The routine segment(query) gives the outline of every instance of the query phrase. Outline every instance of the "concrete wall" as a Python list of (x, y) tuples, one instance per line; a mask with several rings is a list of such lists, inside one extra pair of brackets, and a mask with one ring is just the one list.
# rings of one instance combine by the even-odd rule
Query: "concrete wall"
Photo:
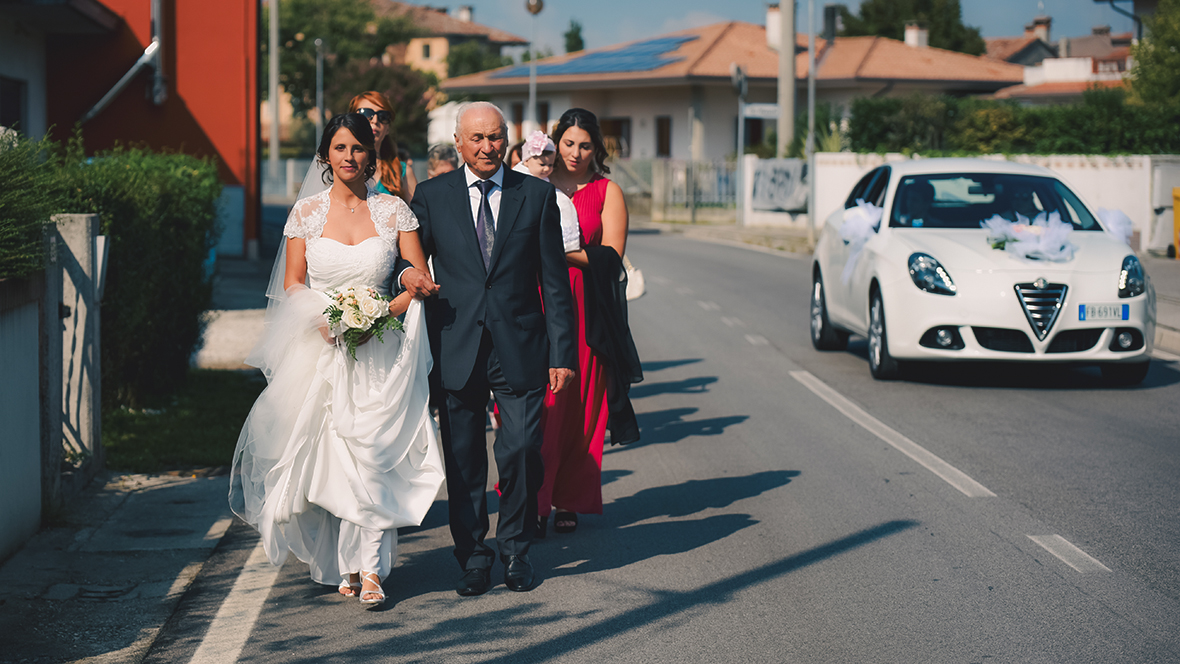
[(46, 44), (44, 35), (23, 25), (6, 19), (0, 19), (0, 76), (26, 82), (26, 108), (27, 126), (21, 128), (25, 135), (35, 139), (42, 138), (47, 128), (46, 89)]
[(96, 469), (102, 466), (103, 450), (101, 443), (101, 414), (100, 311), (97, 299), (99, 265), (95, 239), (98, 234), (99, 215), (57, 215), (55, 219), (62, 244), (58, 257), (63, 270), (62, 301), (69, 315), (64, 317), (62, 396), (63, 428), (63, 444), (78, 466)]
[(0, 283), (0, 376), (5, 377), (0, 383), (0, 432), (0, 519), (0, 560), (5, 559), (38, 529), (41, 512), (41, 459), (39, 342), (40, 318), (38, 298), (41, 294), (40, 284), (27, 280), (7, 280)]

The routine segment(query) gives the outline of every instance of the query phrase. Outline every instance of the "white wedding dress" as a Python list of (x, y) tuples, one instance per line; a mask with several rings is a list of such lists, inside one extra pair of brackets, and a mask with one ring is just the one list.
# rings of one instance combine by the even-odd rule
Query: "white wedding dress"
[(352, 246), (321, 236), (330, 204), (328, 190), (296, 202), (283, 231), (286, 237), (305, 239), (308, 283), (281, 292), (283, 264), (276, 264), (277, 288), (272, 286), (265, 333), (246, 362), (262, 369), (269, 383), (252, 408), (237, 442), (231, 474), (230, 501), (233, 511), (259, 531), (270, 562), (280, 566), (291, 552), (309, 565), (312, 580), (335, 586), (343, 575), (369, 569), (385, 579), (396, 558), (396, 528), (420, 524), (445, 478), (435, 423), (429, 414), (427, 376), (432, 364), (421, 302), (413, 300), (404, 318), (404, 331), (385, 331), (383, 343), (374, 338), (357, 348), (355, 362), (342, 346), (327, 345), (319, 332), (329, 301), (325, 291), (355, 286), (372, 286), (387, 296), (398, 251), (397, 234), (415, 230), (418, 222), (402, 200), (369, 190), (367, 202), (378, 235)]

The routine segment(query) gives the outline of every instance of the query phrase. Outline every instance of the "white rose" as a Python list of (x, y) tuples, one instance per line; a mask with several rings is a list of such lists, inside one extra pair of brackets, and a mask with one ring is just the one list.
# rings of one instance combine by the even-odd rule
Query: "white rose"
[(343, 310), (341, 321), (346, 328), (361, 329), (367, 329), (373, 321), (365, 316), (355, 308), (350, 307)]
[(372, 319), (379, 318), (388, 314), (388, 306), (384, 300), (372, 298), (367, 295), (362, 296), (358, 303), (358, 308), (361, 314), (366, 317)]

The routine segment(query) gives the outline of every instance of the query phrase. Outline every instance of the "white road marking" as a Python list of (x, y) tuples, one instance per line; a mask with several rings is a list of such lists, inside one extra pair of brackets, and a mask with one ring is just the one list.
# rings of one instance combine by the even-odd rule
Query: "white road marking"
[(676, 287), (676, 292), (681, 295), (692, 295), (694, 291), (690, 288), (686, 287)]
[(719, 311), (720, 307), (717, 303), (710, 301), (698, 301), (697, 304), (703, 309), (707, 311)]
[(1089, 573), (1101, 571), (1112, 572), (1107, 567), (1059, 535), (1027, 535), (1028, 538), (1062, 561), (1079, 573)]
[(935, 474), (968, 497), (996, 497), (994, 493), (961, 471), (877, 419), (807, 371), (792, 371), (791, 376), (849, 418), (879, 438)]
[(748, 334), (744, 336), (748, 342), (752, 345), (756, 346), (760, 346), (769, 345), (769, 341), (764, 337), (760, 335), (754, 335)]
[(214, 524), (207, 533), (204, 538), (207, 541), (219, 541), (225, 534), (232, 522), (232, 517), (226, 516), (221, 519)]
[(280, 567), (272, 565), (268, 559), (260, 541), (255, 547), (208, 629), (190, 664), (228, 664), (237, 661), (261, 611), (263, 605), (280, 572)]
[(1180, 361), (1180, 356), (1164, 351), (1157, 349), (1153, 349), (1152, 354), (1158, 360), (1169, 362), (1176, 362)]
[(665, 277), (661, 276), (652, 276), (647, 278), (653, 282), (662, 285), (667, 285), (671, 283), (669, 279)]
[(726, 325), (732, 328), (741, 327), (746, 327), (745, 323), (739, 319), (735, 317), (726, 317), (722, 316), (720, 320)]

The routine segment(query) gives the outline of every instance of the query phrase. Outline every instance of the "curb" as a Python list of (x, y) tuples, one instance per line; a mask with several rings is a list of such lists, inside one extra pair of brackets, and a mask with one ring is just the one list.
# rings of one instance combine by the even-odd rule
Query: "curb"
[(1180, 330), (1175, 329), (1157, 324), (1154, 344), (1156, 348), (1172, 353), (1180, 354)]

